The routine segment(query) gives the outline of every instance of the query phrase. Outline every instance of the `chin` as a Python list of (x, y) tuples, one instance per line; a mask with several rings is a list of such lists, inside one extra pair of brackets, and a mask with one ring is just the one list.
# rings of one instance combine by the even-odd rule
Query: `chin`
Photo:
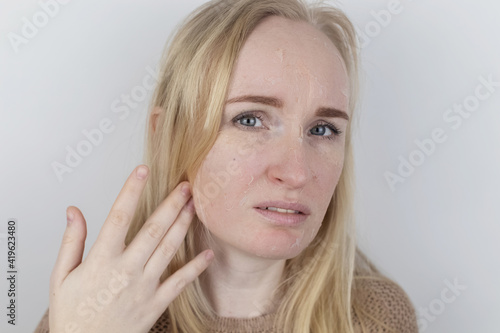
[[(245, 247), (247, 247), (246, 251), (258, 257), (277, 260), (290, 259), (299, 255), (310, 243), (311, 239), (304, 239), (304, 231), (278, 230), (273, 230), (268, 232), (262, 231), (256, 234), (252, 242)], [(243, 244), (239, 244), (240, 248)]]
[(299, 255), (302, 251), (302, 249), (298, 250), (298, 249), (293, 250), (287, 249), (272, 249), (268, 251), (263, 251), (254, 253), (255, 256), (260, 258), (274, 260), (284, 260), (291, 259)]

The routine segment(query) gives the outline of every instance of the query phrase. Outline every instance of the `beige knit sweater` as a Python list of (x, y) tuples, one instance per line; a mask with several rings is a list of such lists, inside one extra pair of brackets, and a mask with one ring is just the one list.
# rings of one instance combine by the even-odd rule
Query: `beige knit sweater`
[[(369, 314), (381, 321), (396, 332), (401, 333), (418, 333), (415, 310), (412, 304), (404, 290), (394, 282), (381, 280), (365, 280), (361, 285), (362, 293), (359, 294), (360, 300)], [(266, 333), (275, 333), (277, 332), (273, 327), (274, 314), (267, 314), (259, 317), (249, 318), (230, 318), (216, 317), (208, 325), (206, 332), (215, 333), (241, 333), (245, 332)], [(171, 332), (168, 318), (163, 315), (157, 321), (149, 332), (152, 333), (167, 333)], [(37, 333), (49, 333), (48, 312), (48, 308), (34, 332)], [(370, 321), (362, 323), (366, 332), (370, 333), (389, 332), (388, 330), (379, 327), (375, 322)], [(360, 322), (356, 315), (353, 315), (353, 322), (356, 333), (362, 333)], [(331, 332), (319, 332), (322, 333), (333, 333)]]

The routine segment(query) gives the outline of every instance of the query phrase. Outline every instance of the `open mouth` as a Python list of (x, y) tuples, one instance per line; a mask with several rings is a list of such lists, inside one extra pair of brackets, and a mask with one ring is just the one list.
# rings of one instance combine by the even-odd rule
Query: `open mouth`
[(281, 226), (288, 226), (293, 227), (305, 222), (309, 215), (297, 210), (286, 209), (270, 206), (268, 207), (255, 207), (256, 211), (264, 218), (269, 221), (273, 224)]

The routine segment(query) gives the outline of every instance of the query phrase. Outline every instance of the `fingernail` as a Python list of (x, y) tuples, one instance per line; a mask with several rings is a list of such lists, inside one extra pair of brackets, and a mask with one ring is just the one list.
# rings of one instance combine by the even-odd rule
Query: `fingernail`
[(70, 211), (67, 210), (67, 224), (69, 224), (73, 221), (74, 217), (74, 214)]
[(213, 251), (210, 250), (205, 253), (205, 257), (207, 261), (211, 261), (214, 257), (214, 255)]
[(190, 195), (190, 186), (187, 184), (185, 184), (183, 185), (181, 190), (183, 194), (187, 196)]
[(136, 173), (136, 177), (141, 180), (145, 179), (148, 173), (148, 171), (146, 167), (142, 166), (138, 168)]
[(186, 208), (189, 210), (187, 211), (194, 212), (195, 210), (195, 209), (193, 197), (191, 197), (188, 202), (187, 201)]

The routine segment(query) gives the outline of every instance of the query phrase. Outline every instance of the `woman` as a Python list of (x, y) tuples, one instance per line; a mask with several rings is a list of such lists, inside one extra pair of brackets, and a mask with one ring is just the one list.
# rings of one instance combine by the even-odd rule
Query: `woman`
[(352, 209), (353, 169), (351, 134), (357, 95), (357, 49), (354, 27), (342, 12), (329, 6), (308, 5), (297, 0), (220, 0), (209, 2), (191, 15), (174, 37), (164, 59), (161, 81), (155, 93), (148, 131), (147, 166), (139, 166), (127, 180), (86, 259), (82, 262), (86, 225), (82, 214), (75, 206), (68, 209), (68, 224), (58, 258), (51, 276), (50, 309), (36, 331), (65, 332), (417, 332), (415, 312), (404, 291), (394, 283), (380, 275), (356, 247)]

